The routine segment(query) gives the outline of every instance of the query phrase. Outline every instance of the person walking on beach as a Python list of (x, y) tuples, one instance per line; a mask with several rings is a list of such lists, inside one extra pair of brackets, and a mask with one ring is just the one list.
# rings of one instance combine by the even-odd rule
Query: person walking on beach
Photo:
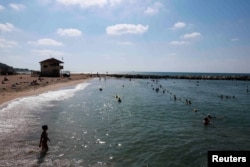
[(48, 151), (48, 148), (47, 141), (51, 141), (50, 140), (48, 137), (48, 135), (46, 131), (48, 130), (48, 126), (47, 125), (43, 125), (42, 127), (43, 131), (40, 138), (39, 147), (42, 147), (42, 151)]

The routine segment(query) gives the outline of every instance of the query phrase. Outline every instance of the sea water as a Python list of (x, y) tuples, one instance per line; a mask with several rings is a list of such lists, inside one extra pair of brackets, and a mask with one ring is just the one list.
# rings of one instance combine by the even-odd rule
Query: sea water
[[(197, 167), (207, 166), (207, 150), (250, 150), (250, 93), (246, 91), (250, 85), (250, 81), (208, 80), (189, 80), (167, 79), (154, 80), (148, 79), (129, 79), (101, 78), (92, 80), (77, 85), (33, 96), (17, 99), (0, 107), (0, 166), (71, 166), (94, 167), (141, 167), (145, 166), (164, 167)], [(45, 156), (41, 156), (39, 145), (40, 136), (42, 131), (41, 125), (48, 124), (49, 150)], [(213, 117), (210, 125), (204, 126), (202, 120), (209, 114)], [(122, 102), (117, 102), (119, 96)]]

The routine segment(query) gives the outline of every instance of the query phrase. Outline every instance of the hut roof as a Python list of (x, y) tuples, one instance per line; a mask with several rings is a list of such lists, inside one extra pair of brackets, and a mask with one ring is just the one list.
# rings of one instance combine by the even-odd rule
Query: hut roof
[(54, 58), (49, 58), (51, 59), (47, 59), (40, 62), (41, 63), (50, 62), (63, 63), (65, 63), (61, 61)]

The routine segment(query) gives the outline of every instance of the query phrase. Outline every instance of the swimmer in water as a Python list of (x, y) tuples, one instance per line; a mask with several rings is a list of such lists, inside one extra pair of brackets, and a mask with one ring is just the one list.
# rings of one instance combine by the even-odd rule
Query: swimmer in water
[(208, 117), (205, 117), (203, 120), (203, 124), (205, 125), (209, 125), (210, 121)]
[(48, 126), (47, 125), (43, 125), (42, 127), (43, 131), (41, 135), (40, 142), (39, 143), (39, 147), (42, 147), (42, 150), (47, 151), (48, 151), (49, 147), (48, 149), (47, 141), (51, 141), (50, 140), (48, 137), (48, 135), (46, 131), (48, 130)]
[(208, 113), (207, 118), (211, 119), (213, 117), (209, 114)]
[(121, 98), (119, 96), (118, 101), (119, 102), (121, 102)]
[(175, 102), (177, 99), (175, 94), (174, 97)]

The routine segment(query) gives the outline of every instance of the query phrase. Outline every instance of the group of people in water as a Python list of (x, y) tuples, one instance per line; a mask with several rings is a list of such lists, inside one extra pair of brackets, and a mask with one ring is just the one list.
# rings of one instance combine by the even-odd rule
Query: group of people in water
[(120, 97), (117, 95), (115, 95), (115, 97), (119, 103), (122, 102), (121, 97)]
[[(211, 119), (216, 117), (212, 117), (209, 113), (205, 118), (204, 116), (203, 123), (204, 125), (208, 125), (211, 124)], [(163, 89), (163, 91), (163, 95), (166, 91), (166, 90), (165, 88), (164, 90), (162, 86), (163, 85), (159, 85), (159, 87), (155, 88), (154, 89), (154, 85), (152, 83), (151, 87), (153, 87), (152, 89), (156, 91), (157, 93), (161, 90), (159, 89)], [(191, 105), (192, 103), (192, 101), (188, 99), (185, 99), (184, 102), (186, 105)], [(178, 100), (177, 96), (175, 95), (171, 92), (167, 90), (167, 92), (171, 94), (172, 96), (173, 94), (173, 97), (174, 101)], [(158, 80), (152, 80), (152, 82), (156, 83), (158, 85)], [(198, 110), (196, 109), (194, 109), (194, 112), (198, 112)], [(232, 96), (232, 98), (235, 98), (235, 96)], [(230, 96), (226, 96), (224, 97), (228, 97)], [(180, 101), (183, 99), (179, 99)], [(149, 83), (150, 82), (146, 83), (149, 84)]]
[[(47, 125), (43, 125), (42, 128), (43, 131), (40, 138), (39, 147), (41, 147), (41, 150), (46, 153), (47, 152), (49, 148), (47, 142), (51, 140), (49, 139), (48, 134), (47, 132), (48, 128), (48, 126)], [(212, 117), (209, 113), (207, 116), (203, 118), (203, 124), (206, 126), (211, 124), (211, 119), (216, 117)], [(152, 84), (151, 86), (153, 87), (152, 89), (156, 91), (157, 93), (161, 90), (159, 89), (163, 89), (163, 94), (165, 94), (166, 91), (172, 95), (173, 94), (169, 91), (163, 88), (162, 85), (158, 85), (160, 86), (156, 88), (155, 89)], [(227, 99), (231, 98), (235, 99), (235, 96), (230, 96), (220, 95), (219, 97), (222, 99)], [(117, 95), (113, 96), (116, 98), (119, 103), (122, 102), (121, 97)], [(192, 104), (191, 100), (185, 99), (185, 103), (186, 105), (190, 105)], [(177, 99), (176, 95), (173, 95), (174, 100), (176, 101)], [(151, 80), (154, 82), (157, 84), (158, 84), (158, 80)], [(194, 109), (195, 114), (197, 112), (199, 111), (196, 109)], [(99, 91), (103, 91), (103, 89), (101, 88), (99, 88)], [(249, 92), (248, 85), (247, 87), (247, 93)], [(125, 85), (121, 86), (124, 87), (124, 86)], [(179, 100), (181, 100), (180, 98)], [(149, 82), (148, 83), (149, 85)]]
[[(117, 100), (120, 104), (122, 101), (120, 96), (116, 95), (114, 96), (116, 100), (117, 98)], [(103, 91), (103, 88), (99, 88), (99, 91)], [(124, 87), (124, 86), (125, 85), (121, 86)]]

